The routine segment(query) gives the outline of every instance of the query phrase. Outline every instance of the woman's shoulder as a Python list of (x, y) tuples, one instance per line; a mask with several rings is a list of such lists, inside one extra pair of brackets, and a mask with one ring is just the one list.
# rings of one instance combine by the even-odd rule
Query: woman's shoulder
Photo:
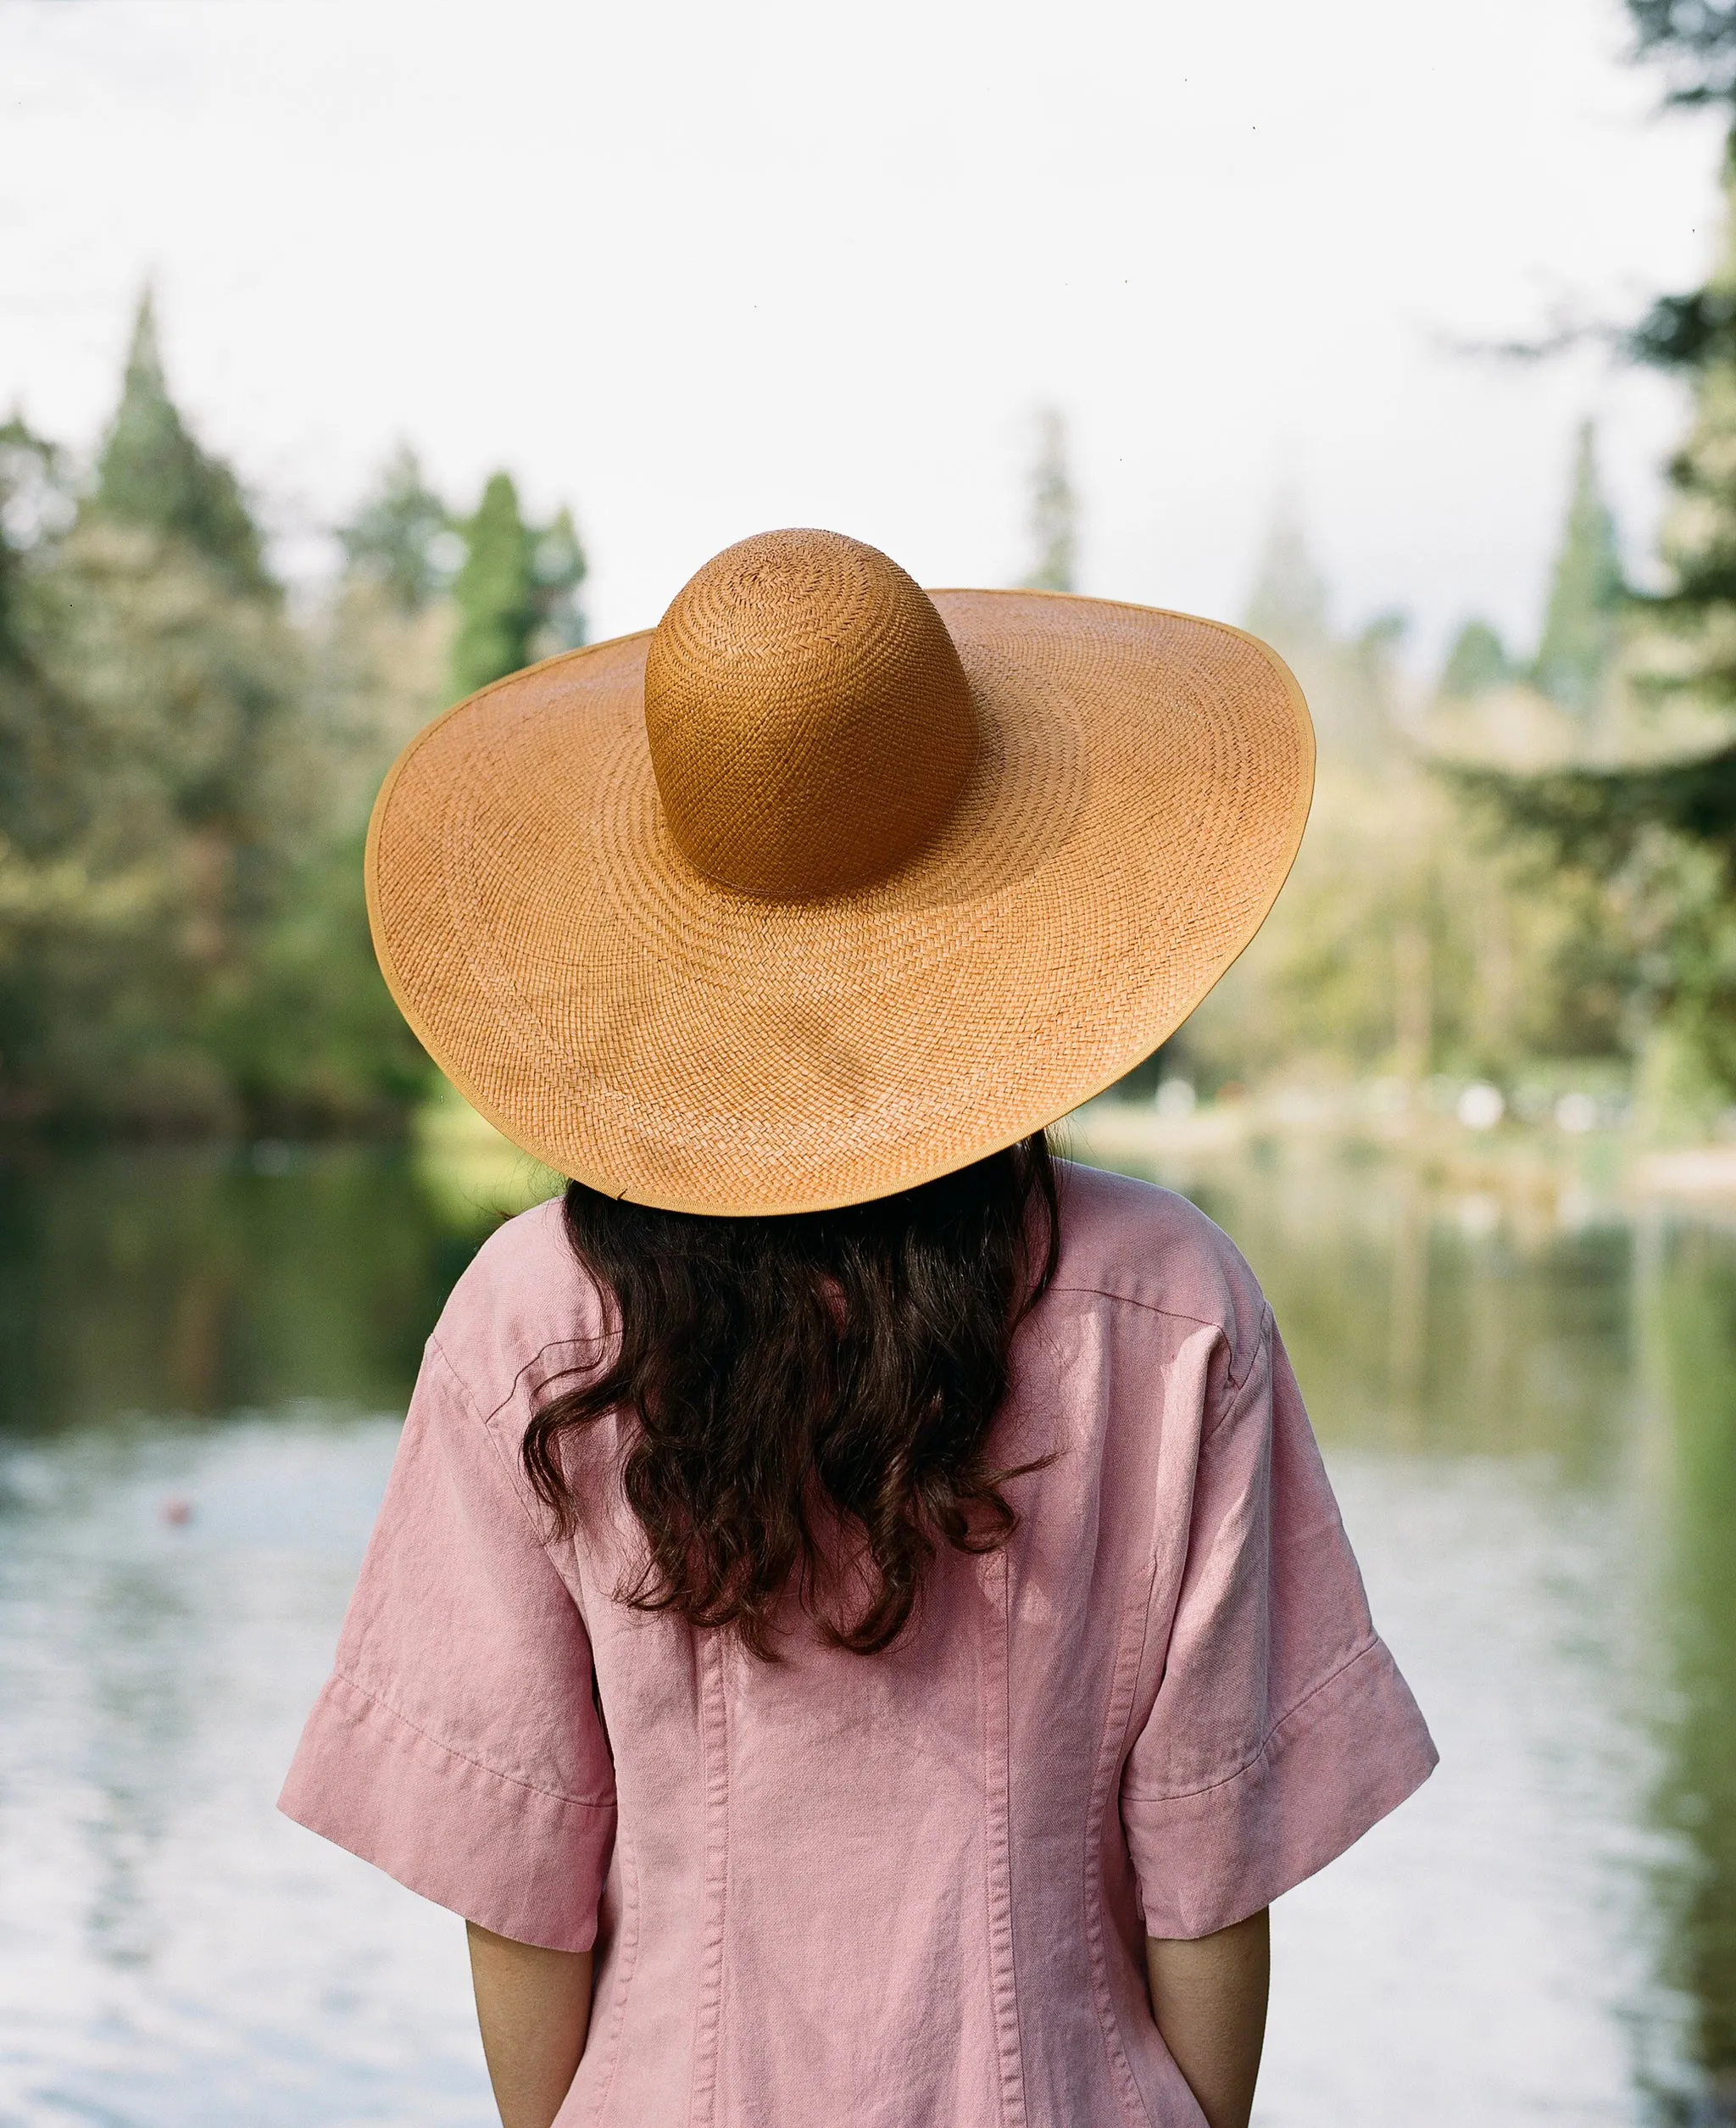
[(1052, 1292), (1089, 1295), (1221, 1329), (1230, 1351), (1232, 1376), (1239, 1376), (1264, 1332), (1267, 1304), (1252, 1270), (1231, 1239), (1190, 1200), (1152, 1183), (1067, 1161), (1060, 1163), (1060, 1251)]
[(603, 1333), (603, 1312), (595, 1285), (574, 1254), (566, 1234), (561, 1200), (554, 1197), (504, 1223), (485, 1242), (453, 1287), (431, 1340), (485, 1418), (511, 1398), (522, 1380), (538, 1371), (545, 1358), (565, 1362), (575, 1347), (593, 1345)]

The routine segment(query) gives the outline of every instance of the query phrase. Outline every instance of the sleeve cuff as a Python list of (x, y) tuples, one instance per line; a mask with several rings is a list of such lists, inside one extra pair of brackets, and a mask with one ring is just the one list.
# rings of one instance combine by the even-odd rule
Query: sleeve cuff
[(414, 1891), (504, 1937), (542, 1947), (581, 1953), (595, 1941), (598, 1908), (614, 1841), (616, 1809), (613, 1800), (587, 1801), (545, 1791), (494, 1771), (444, 1746), (340, 1675), (330, 1680), (310, 1716), (277, 1807), (292, 1819), (384, 1870)]
[(1203, 1790), (1177, 1796), (1121, 1795), (1121, 1814), (1138, 1880), (1147, 1933), (1159, 1938), (1194, 1938), (1210, 1934), (1258, 1911), (1337, 1858), (1419, 1787), (1438, 1763), (1438, 1754), (1415, 1701), (1383, 1644), (1376, 1639), (1297, 1706), (1273, 1732), (1258, 1757), (1238, 1773)]

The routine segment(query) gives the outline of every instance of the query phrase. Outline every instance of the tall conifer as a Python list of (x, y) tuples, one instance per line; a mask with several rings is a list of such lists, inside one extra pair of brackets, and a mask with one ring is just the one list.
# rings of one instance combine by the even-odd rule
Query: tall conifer
[[(1736, 349), (1727, 336), (1710, 334), (1686, 365), (1694, 379), (1694, 411), (1689, 430), (1669, 468), (1675, 499), (1660, 530), (1660, 552), (1672, 577), (1671, 588), (1653, 608), (1673, 639), (1677, 655), (1668, 662), (1667, 679), (1722, 707), (1736, 704)], [(1736, 154), (1727, 156), (1723, 181), (1725, 227), (1721, 249), (1705, 287), (1692, 299), (1702, 309), (1736, 309)]]
[(416, 454), (407, 443), (401, 443), (382, 471), (377, 487), (337, 534), (350, 572), (377, 582), (393, 606), (406, 616), (420, 612), (448, 588), (451, 568), (442, 549), (454, 537), (451, 514), (442, 499), (428, 486)]
[(487, 481), (478, 510), (465, 528), (469, 551), (452, 588), (459, 622), (453, 650), (452, 688), (456, 699), (524, 666), (531, 659), (532, 639), (538, 621), (531, 536), (522, 519), (515, 485), (508, 473), (499, 471)]
[(1603, 695), (1615, 649), (1625, 592), (1613, 518), (1604, 499), (1597, 471), (1593, 425), (1587, 421), (1579, 432), (1567, 514), (1551, 580), (1544, 630), (1533, 676), (1539, 691), (1577, 716), (1589, 716)]
[(1450, 699), (1470, 699), (1484, 692), (1505, 684), (1514, 675), (1500, 634), (1489, 623), (1477, 617), (1465, 621), (1453, 643), (1442, 673), (1439, 687), (1440, 696)]
[(202, 556), (237, 591), (266, 593), (274, 588), (264, 563), (261, 541), (234, 473), (225, 463), (200, 448), (169, 395), (162, 365), (152, 296), (147, 289), (139, 303), (120, 404), (98, 463), (94, 507), (108, 519), (175, 538)]

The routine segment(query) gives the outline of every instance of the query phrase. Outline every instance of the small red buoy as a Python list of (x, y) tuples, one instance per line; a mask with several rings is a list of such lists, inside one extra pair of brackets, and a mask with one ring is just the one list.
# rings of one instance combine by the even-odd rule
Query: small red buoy
[(160, 1510), (162, 1520), (170, 1526), (179, 1527), (186, 1525), (192, 1520), (192, 1507), (186, 1498), (173, 1496), (164, 1501)]

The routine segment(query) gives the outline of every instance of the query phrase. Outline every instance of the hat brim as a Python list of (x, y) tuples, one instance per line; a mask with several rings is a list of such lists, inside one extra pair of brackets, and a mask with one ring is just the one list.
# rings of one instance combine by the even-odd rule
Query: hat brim
[(370, 919), (385, 978), (410, 1025), (450, 1080), (506, 1136), (552, 1169), (628, 1200), (705, 1214), (793, 1213), (879, 1198), (962, 1167), (1039, 1129), (1114, 1082), (1182, 1022), (1260, 928), (1296, 856), (1312, 794), (1314, 736), (1300, 688), (1266, 644), (1224, 624), (1129, 604), (1034, 592), (932, 593), (970, 678), (982, 733), (978, 759), (954, 813), (927, 847), (881, 883), (810, 901), (766, 902), (710, 882), (681, 858), (663, 825), (643, 721), (643, 677), (649, 632), (569, 653), (498, 682), (432, 721), (399, 756), (376, 801), (365, 859)]

